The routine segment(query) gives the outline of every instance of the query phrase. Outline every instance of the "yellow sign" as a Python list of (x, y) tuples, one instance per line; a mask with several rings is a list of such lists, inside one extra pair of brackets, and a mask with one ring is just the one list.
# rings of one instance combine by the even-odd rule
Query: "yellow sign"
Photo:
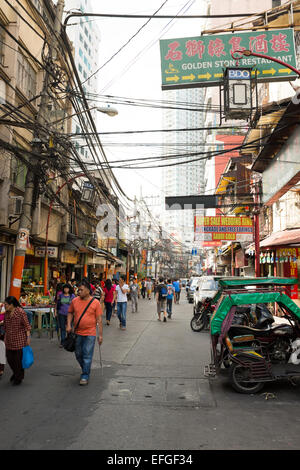
[(78, 257), (77, 253), (71, 250), (63, 250), (62, 252), (61, 261), (64, 263), (73, 264), (77, 264), (78, 262)]

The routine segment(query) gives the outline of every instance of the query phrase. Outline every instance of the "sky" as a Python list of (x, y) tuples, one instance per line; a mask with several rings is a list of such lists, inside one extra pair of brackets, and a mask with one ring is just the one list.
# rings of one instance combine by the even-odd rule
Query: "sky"
[[(160, 100), (164, 99), (161, 87), (160, 56), (159, 39), (176, 38), (200, 35), (202, 20), (187, 19), (175, 20), (165, 29), (171, 19), (151, 19), (149, 23), (140, 31), (134, 39), (105, 66), (97, 74), (100, 94), (135, 99), (143, 99)], [(122, 0), (111, 0), (107, 2), (92, 0), (93, 11), (106, 14), (143, 14), (152, 15), (164, 2), (165, 4), (158, 14), (175, 16), (186, 4), (191, 6), (182, 14), (189, 15), (204, 14), (206, 0), (166, 0), (130, 0), (126, 2)], [(163, 125), (162, 120), (162, 111), (157, 109), (112, 104), (108, 97), (105, 104), (110, 104), (118, 109), (118, 115), (112, 118), (98, 112), (96, 121), (99, 132), (107, 132), (161, 129)], [(91, 18), (93, 22), (99, 27), (101, 39), (99, 50), (99, 68), (127, 42), (148, 19)], [(143, 195), (154, 195), (159, 193), (161, 189), (161, 169), (133, 170), (132, 169), (114, 170), (119, 182), (125, 193), (132, 198), (140, 195), (141, 187)], [(128, 142), (151, 142), (154, 137), (157, 142), (162, 142), (162, 135), (143, 134), (139, 136), (131, 134), (129, 139), (122, 135), (101, 137), (105, 152), (109, 161), (121, 160), (143, 156), (151, 156), (153, 149), (127, 146), (118, 147), (114, 145)], [(113, 142), (114, 146), (107, 144)], [(138, 56), (138, 60), (133, 60)]]

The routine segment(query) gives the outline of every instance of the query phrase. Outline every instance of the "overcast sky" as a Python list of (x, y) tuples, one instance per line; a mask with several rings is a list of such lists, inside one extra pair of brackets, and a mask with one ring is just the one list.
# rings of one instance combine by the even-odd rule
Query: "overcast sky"
[[(171, 19), (152, 19), (132, 41), (119, 53), (97, 74), (99, 82), (99, 92), (103, 95), (110, 95), (129, 98), (159, 100), (164, 99), (161, 89), (160, 54), (159, 39), (194, 36), (199, 35), (202, 20), (184, 19), (175, 20), (163, 33), (164, 28), (170, 23)], [(162, 111), (149, 108), (127, 106), (118, 104), (113, 106), (117, 107), (119, 114), (115, 117), (111, 117), (98, 113), (98, 129), (105, 132), (131, 130), (158, 129), (162, 128)], [(99, 27), (101, 38), (99, 50), (99, 67), (105, 63), (116, 51), (134, 35), (148, 19), (129, 19), (101, 18), (92, 20)], [(142, 186), (144, 195), (157, 194), (160, 190), (160, 180), (161, 170), (124, 170), (114, 170), (121, 185), (126, 193), (131, 197), (140, 193), (140, 186)], [(151, 15), (163, 4), (165, 0), (130, 0), (126, 2), (122, 0), (111, 0), (107, 2), (96, 0), (91, 0), (94, 12), (104, 13), (145, 14)], [(151, 148), (106, 146), (104, 142), (126, 142), (125, 137), (120, 135), (112, 137), (102, 137), (105, 151), (110, 161), (143, 156), (151, 156)], [(189, 15), (204, 14), (205, 0), (168, 0), (158, 14), (175, 16), (185, 5), (190, 7), (184, 14)], [(130, 135), (130, 142), (150, 142), (153, 137), (148, 133), (141, 136)], [(156, 142), (162, 142), (162, 135), (155, 135)], [(138, 55), (138, 60), (133, 63)]]

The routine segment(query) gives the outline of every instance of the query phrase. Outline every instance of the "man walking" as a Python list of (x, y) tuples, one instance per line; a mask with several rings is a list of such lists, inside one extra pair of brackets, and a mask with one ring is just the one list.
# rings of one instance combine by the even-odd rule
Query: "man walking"
[(114, 298), (117, 303), (117, 314), (120, 322), (120, 326), (121, 330), (126, 330), (126, 323), (127, 301), (127, 293), (129, 292), (129, 288), (127, 284), (125, 282), (125, 278), (121, 277), (118, 285), (114, 293)]
[(147, 278), (146, 287), (148, 300), (151, 300), (152, 286), (152, 282), (150, 278), (148, 280)]
[(145, 299), (146, 291), (146, 282), (144, 278), (141, 283), (141, 292), (143, 299)]
[[(73, 299), (69, 308), (67, 319), (67, 325), (66, 329), (67, 333), (70, 333), (72, 329), (72, 320), (74, 320), (74, 324), (76, 329), (76, 336), (75, 356), (81, 367), (82, 371), (79, 385), (88, 385), (96, 337), (96, 327), (98, 324), (99, 330), (99, 336), (98, 341), (101, 346), (103, 339), (103, 330), (101, 317), (103, 313), (99, 301), (91, 296), (90, 291), (90, 283), (86, 280), (82, 280), (78, 287), (78, 297)], [(84, 310), (85, 312), (80, 321), (78, 328), (76, 326)]]
[(169, 278), (167, 286), (167, 310), (168, 318), (171, 319), (172, 313), (172, 306), (175, 289), (173, 285), (171, 280)]
[(130, 287), (130, 294), (132, 305), (132, 313), (137, 313), (138, 309), (138, 305), (139, 287), (137, 281), (137, 279), (134, 279)]
[(179, 304), (180, 294), (180, 285), (179, 280), (176, 279), (173, 283), (173, 285), (175, 289), (175, 296), (174, 303)]
[(159, 278), (159, 283), (156, 290), (156, 296), (157, 308), (158, 320), (161, 321), (161, 313), (163, 313), (163, 321), (166, 322), (167, 320), (166, 304), (167, 292), (167, 288), (164, 282), (163, 278)]

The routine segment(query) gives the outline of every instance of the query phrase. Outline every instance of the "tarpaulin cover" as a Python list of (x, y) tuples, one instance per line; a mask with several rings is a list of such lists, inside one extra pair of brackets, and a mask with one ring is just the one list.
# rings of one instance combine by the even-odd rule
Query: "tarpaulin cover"
[(300, 319), (300, 308), (285, 294), (278, 292), (269, 292), (265, 293), (244, 293), (238, 294), (224, 295), (218, 308), (211, 318), (211, 322), (210, 326), (212, 335), (220, 334), (222, 330), (222, 324), (224, 320), (229, 312), (232, 306), (236, 305), (259, 304), (263, 303), (276, 302), (280, 305), (281, 304), (287, 307), (289, 311), (290, 311)]
[(275, 277), (253, 278), (245, 278), (241, 277), (240, 279), (230, 279), (223, 278), (218, 281), (220, 286), (222, 287), (254, 285), (292, 285), (297, 284), (297, 278), (285, 278)]

